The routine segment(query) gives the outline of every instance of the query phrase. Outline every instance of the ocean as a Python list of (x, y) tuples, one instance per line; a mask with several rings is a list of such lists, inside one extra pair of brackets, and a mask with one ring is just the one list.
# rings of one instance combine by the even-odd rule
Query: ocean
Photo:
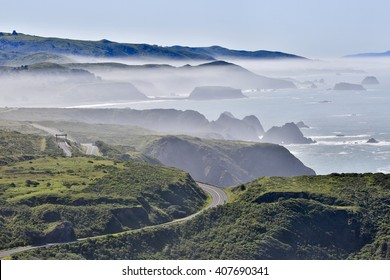
[[(338, 91), (323, 89), (314, 90), (310, 89), (286, 90), (246, 93), (250, 97), (241, 99), (197, 101), (183, 100), (161, 100), (112, 104), (85, 107), (129, 108), (136, 109), (169, 108), (184, 110), (195, 110), (203, 114), (210, 120), (216, 120), (222, 112), (228, 111), (238, 118), (242, 118), (248, 115), (256, 115), (266, 130), (274, 126), (280, 126), (287, 122), (295, 122), (302, 121), (311, 128), (301, 128), (304, 136), (313, 138), (318, 143), (306, 145), (290, 145), (284, 146), (306, 165), (315, 170), (317, 174), (364, 172), (377, 172), (390, 173), (390, 91), (372, 88), (366, 91)], [(366, 143), (369, 138), (374, 138), (380, 142), (376, 144)]]

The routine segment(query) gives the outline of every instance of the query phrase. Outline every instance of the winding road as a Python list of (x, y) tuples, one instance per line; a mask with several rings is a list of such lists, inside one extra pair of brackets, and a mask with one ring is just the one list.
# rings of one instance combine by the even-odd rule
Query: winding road
[[(56, 129), (43, 126), (38, 124), (32, 123), (31, 125), (36, 128), (46, 132), (47, 133), (53, 136), (55, 136), (58, 134), (62, 134), (64, 133)], [(70, 157), (72, 156), (71, 148), (70, 147), (66, 141), (59, 141), (58, 143), (59, 149), (60, 147), (63, 151), (65, 155), (65, 156)], [(69, 140), (74, 141), (73, 139), (68, 137)]]
[[(48, 127), (34, 123), (30, 125), (47, 133), (53, 136), (55, 136), (59, 134), (63, 134), (63, 132), (59, 130), (54, 128)], [(97, 156), (99, 155), (99, 151), (98, 147), (91, 143), (87, 143), (85, 144), (81, 144), (85, 149), (85, 153), (88, 155), (92, 155)], [(57, 141), (58, 145), (63, 151), (65, 155), (66, 156), (71, 158), (72, 154), (71, 148), (66, 141)], [(68, 139), (73, 142), (78, 142), (69, 136), (68, 135)]]
[[(115, 234), (115, 236), (122, 235), (131, 232), (148, 229), (161, 227), (170, 225), (178, 223), (192, 219), (204, 211), (211, 208), (216, 207), (220, 205), (224, 205), (228, 199), (226, 192), (222, 189), (218, 187), (204, 183), (200, 182), (196, 182), (198, 186), (210, 195), (213, 201), (205, 208), (191, 215), (186, 217), (161, 224), (149, 226), (144, 227), (140, 229), (135, 229), (121, 232)], [(30, 246), (20, 247), (13, 249), (5, 251), (0, 251), (0, 259), (10, 256), (13, 254), (26, 251), (33, 250), (39, 248), (47, 248), (58, 245), (65, 244), (74, 243), (92, 239), (96, 239), (103, 238), (113, 234), (108, 234), (104, 235), (78, 239), (75, 241), (63, 243), (53, 243), (37, 246)]]

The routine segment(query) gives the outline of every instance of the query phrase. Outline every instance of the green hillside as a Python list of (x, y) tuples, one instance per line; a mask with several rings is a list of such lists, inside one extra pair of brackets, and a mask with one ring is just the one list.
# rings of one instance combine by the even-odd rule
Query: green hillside
[(146, 44), (119, 43), (110, 41), (105, 39), (98, 41), (91, 41), (41, 37), (29, 35), (17, 32), (13, 33), (0, 32), (0, 49), (5, 52), (34, 53), (46, 53), (77, 56), (101, 57), (114, 58), (118, 57), (123, 58), (151, 58), (183, 60), (199, 60), (210, 61), (219, 58), (254, 59), (304, 59), (303, 57), (297, 56), (292, 54), (262, 50), (258, 51), (232, 50), (217, 46), (196, 48), (177, 46), (168, 47)]
[(50, 38), (35, 36), (19, 33), (13, 34), (1, 32), (0, 41), (0, 48), (4, 51), (20, 52), (25, 53), (40, 53), (40, 52), (78, 56), (101, 57), (107, 57), (111, 58), (116, 57), (132, 57), (143, 58), (147, 57), (152, 58), (179, 59), (212, 60), (213, 58), (207, 55), (185, 50), (173, 50), (156, 45), (120, 43), (112, 42), (108, 40), (92, 41), (75, 40), (58, 38)]
[(205, 212), (184, 224), (168, 228), (147, 230), (121, 236), (60, 246), (49, 249), (41, 249), (17, 255), (12, 258), (32, 258), (47, 259), (59, 257), (66, 258), (109, 259), (390, 259), (390, 175), (378, 174), (334, 174), (326, 176), (308, 176), (290, 178), (268, 177), (260, 178), (248, 184), (239, 185), (229, 189), (231, 199), (231, 203)]
[(10, 131), (0, 130), (0, 166), (15, 162), (22, 160), (26, 160), (34, 158), (41, 156), (52, 155), (62, 155), (62, 150), (58, 148), (57, 144), (53, 137), (47, 137), (30, 134), (24, 134), (14, 131)]
[(0, 167), (0, 213), (1, 217), (0, 222), (1, 231), (0, 240), (0, 248), (10, 248), (30, 244), (37, 244), (47, 242), (62, 242), (84, 237), (106, 234), (165, 222), (191, 214), (199, 210), (205, 202), (206, 196), (195, 184), (191, 177), (185, 172), (170, 168), (140, 163), (127, 163), (108, 160), (84, 157), (74, 158), (62, 158), (45, 157)]

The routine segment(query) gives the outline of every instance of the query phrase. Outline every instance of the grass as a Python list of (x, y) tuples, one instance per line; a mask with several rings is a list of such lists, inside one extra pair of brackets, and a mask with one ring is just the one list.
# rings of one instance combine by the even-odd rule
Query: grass
[(12, 259), (49, 259), (58, 256), (65, 258), (104, 259), (389, 259), (390, 226), (390, 175), (378, 174), (334, 174), (325, 176), (305, 176), (290, 178), (264, 177), (247, 184), (243, 184), (227, 189), (232, 199), (230, 203), (204, 212), (187, 222), (167, 227), (136, 231), (131, 233), (98, 240), (90, 240), (49, 249), (40, 249), (16, 255)]
[[(176, 169), (140, 163), (123, 162), (101, 158), (79, 157), (72, 158), (58, 157), (44, 157), (15, 163), (0, 167), (0, 199), (3, 203), (0, 207), (0, 213), (3, 217), (0, 221), (2, 229), (0, 236), (0, 248), (9, 248), (48, 241), (49, 235), (56, 227), (69, 220), (72, 224), (72, 230), (77, 238), (106, 234), (166, 222), (184, 215), (188, 215), (199, 210), (204, 206), (206, 195), (196, 187), (194, 182), (188, 174)], [(51, 240), (51, 242), (57, 242), (62, 240)]]

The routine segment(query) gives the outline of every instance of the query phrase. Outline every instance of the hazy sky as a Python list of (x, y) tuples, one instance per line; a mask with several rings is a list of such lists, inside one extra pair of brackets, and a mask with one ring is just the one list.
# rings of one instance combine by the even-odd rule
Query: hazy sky
[(313, 58), (317, 57), (340, 56), (347, 54), (365, 52), (380, 52), (390, 50), (390, 38), (389, 34), (390, 20), (390, 0), (217, 0), (198, 0), (194, 1), (176, 0), (112, 0), (108, 1), (76, 0), (57, 1), (51, 0), (10, 0), (1, 2), (0, 32), (16, 30), (23, 33), (46, 36), (96, 40), (104, 38), (116, 41), (138, 43), (142, 42), (161, 45), (182, 45), (199, 46), (222, 45), (230, 48), (255, 50), (262, 49), (284, 51)]

